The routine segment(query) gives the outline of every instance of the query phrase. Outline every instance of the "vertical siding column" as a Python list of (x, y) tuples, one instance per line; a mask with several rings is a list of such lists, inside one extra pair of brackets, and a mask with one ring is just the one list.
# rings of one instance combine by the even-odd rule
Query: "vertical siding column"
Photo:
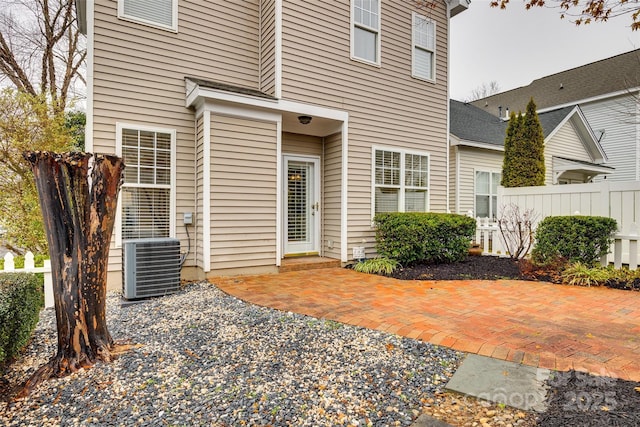
[(348, 166), (348, 119), (345, 119), (342, 124), (342, 150), (341, 191), (341, 258), (341, 262), (348, 262), (348, 246), (349, 242), (348, 237)]
[(210, 111), (203, 111), (203, 138), (204, 142), (203, 149), (203, 192), (202, 196), (203, 204), (202, 234), (203, 248), (203, 269), (205, 273), (211, 271), (211, 235), (210, 231), (211, 227), (211, 115)]

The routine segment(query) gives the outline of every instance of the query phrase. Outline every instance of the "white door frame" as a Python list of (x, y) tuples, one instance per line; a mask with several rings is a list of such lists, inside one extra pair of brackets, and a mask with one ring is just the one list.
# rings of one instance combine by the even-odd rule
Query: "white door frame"
[[(291, 255), (314, 254), (320, 254), (320, 227), (321, 223), (320, 219), (321, 215), (320, 194), (320, 157), (288, 154), (283, 154), (283, 160), (282, 164), (283, 170), (282, 176), (283, 222), (282, 230), (283, 234), (283, 252), (284, 256)], [(288, 165), (290, 161), (310, 163), (314, 166), (311, 176), (312, 181), (309, 189), (312, 194), (308, 194), (307, 207), (308, 225), (310, 229), (307, 242), (295, 243), (289, 243), (288, 232), (288, 199), (287, 195), (288, 177)]]

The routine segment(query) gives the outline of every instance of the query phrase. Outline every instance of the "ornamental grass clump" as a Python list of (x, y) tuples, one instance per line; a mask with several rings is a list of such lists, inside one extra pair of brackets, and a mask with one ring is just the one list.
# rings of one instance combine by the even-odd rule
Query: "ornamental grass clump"
[(384, 257), (374, 258), (368, 259), (364, 261), (356, 263), (353, 267), (354, 270), (360, 272), (370, 274), (376, 274), (388, 276), (392, 274), (400, 265), (398, 261)]

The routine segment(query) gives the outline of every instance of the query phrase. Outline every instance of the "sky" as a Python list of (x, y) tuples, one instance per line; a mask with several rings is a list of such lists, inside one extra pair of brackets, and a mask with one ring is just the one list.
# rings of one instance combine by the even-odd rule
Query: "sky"
[(450, 96), (454, 99), (464, 101), (469, 99), (473, 90), (492, 81), (497, 81), (501, 92), (527, 85), (536, 79), (640, 48), (640, 31), (632, 31), (629, 27), (631, 20), (629, 15), (613, 18), (606, 22), (577, 26), (566, 19), (560, 19), (558, 8), (535, 8), (527, 11), (522, 0), (511, 0), (506, 10), (490, 8), (488, 0), (473, 0), (469, 9), (452, 18), (450, 29)]

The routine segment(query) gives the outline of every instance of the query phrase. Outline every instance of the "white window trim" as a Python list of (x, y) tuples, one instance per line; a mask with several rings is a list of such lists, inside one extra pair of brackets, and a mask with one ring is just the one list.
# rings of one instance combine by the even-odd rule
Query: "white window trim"
[[(489, 185), (489, 189), (490, 205), (489, 206), (491, 211), (491, 197), (497, 197), (498, 193), (492, 194), (491, 191), (491, 181), (493, 174), (498, 174), (502, 175), (502, 171), (494, 169), (483, 169), (477, 168), (479, 169), (474, 168), (473, 175), (473, 209), (474, 217), (478, 218), (477, 211), (477, 205), (476, 200), (477, 196), (476, 187), (477, 181), (476, 177), (478, 172), (482, 172), (489, 173), (489, 178), (490, 180)], [(494, 212), (495, 218), (498, 218), (498, 212)], [(500, 183), (497, 184), (500, 185)]]
[[(421, 80), (433, 83), (437, 82), (436, 81), (436, 76), (437, 60), (436, 56), (437, 44), (437, 25), (435, 21), (415, 12), (412, 12), (411, 21), (411, 25), (412, 43), (411, 47), (412, 65), (412, 77)], [(416, 60), (415, 56), (416, 42), (414, 27), (416, 17), (422, 18), (426, 21), (430, 22), (433, 26), (434, 36), (434, 45), (432, 67), (432, 78), (428, 78), (421, 76), (416, 73), (416, 68), (415, 64)], [(421, 46), (418, 48), (429, 51)]]
[[(171, 157), (170, 166), (170, 207), (169, 230), (169, 237), (176, 238), (176, 166), (177, 162), (176, 155), (176, 130), (172, 129), (145, 125), (116, 122), (116, 155), (122, 157), (122, 133), (123, 129), (133, 129), (143, 131), (166, 133), (171, 135), (171, 148), (170, 153)], [(122, 248), (122, 209), (121, 194), (119, 194), (114, 229), (115, 227), (115, 248)], [(138, 184), (128, 184), (127, 187), (142, 187), (146, 188), (150, 185)]]
[[(351, 0), (350, 29), (350, 57), (352, 60), (375, 66), (380, 67), (381, 65), (381, 40), (382, 34), (381, 30), (382, 28), (381, 21), (382, 23), (381, 6), (382, 0), (378, 0), (378, 29), (371, 28), (360, 24), (356, 24), (355, 19), (355, 0)], [(377, 34), (376, 47), (376, 61), (370, 61), (355, 55), (355, 31), (356, 25), (359, 27), (369, 31), (375, 32)]]
[(172, 21), (173, 25), (169, 26), (164, 25), (156, 22), (133, 16), (126, 15), (124, 11), (124, 0), (118, 0), (117, 14), (118, 18), (123, 20), (132, 22), (176, 33), (178, 32), (178, 0), (172, 0)]
[(400, 186), (386, 185), (381, 187), (395, 188), (399, 188), (398, 203), (398, 212), (404, 212), (405, 208), (405, 190), (418, 189), (425, 189), (425, 187), (405, 186), (405, 164), (406, 162), (405, 155), (408, 154), (423, 156), (427, 157), (427, 184), (426, 188), (427, 194), (425, 212), (430, 212), (431, 184), (431, 157), (429, 152), (405, 149), (401, 148), (385, 146), (372, 146), (371, 159), (371, 218), (373, 227), (373, 219), (375, 215), (375, 190), (377, 186), (375, 182), (376, 160), (376, 151), (387, 151), (400, 153)]

